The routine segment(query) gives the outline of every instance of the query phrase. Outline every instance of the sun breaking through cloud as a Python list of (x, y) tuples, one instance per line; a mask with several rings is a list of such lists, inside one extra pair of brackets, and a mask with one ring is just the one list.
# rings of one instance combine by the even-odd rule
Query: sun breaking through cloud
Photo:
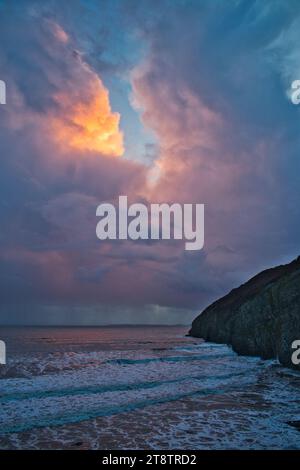
[(120, 157), (124, 153), (123, 134), (119, 128), (120, 118), (120, 114), (116, 112), (112, 112), (109, 100), (109, 92), (98, 77), (94, 77), (93, 82), (88, 85), (88, 89), (87, 96), (79, 96), (77, 94), (57, 94), (56, 99), (63, 113), (55, 117), (52, 121), (55, 137), (63, 146), (70, 147), (76, 150), (98, 152), (106, 156)]

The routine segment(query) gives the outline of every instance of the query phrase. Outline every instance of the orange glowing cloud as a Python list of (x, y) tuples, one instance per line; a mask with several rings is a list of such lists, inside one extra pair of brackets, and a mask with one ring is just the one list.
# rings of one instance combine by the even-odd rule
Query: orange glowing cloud
[(54, 22), (49, 21), (50, 26), (52, 30), (52, 32), (55, 38), (60, 42), (65, 44), (68, 43), (69, 39), (69, 38), (68, 34), (64, 31), (60, 25)]
[(51, 120), (55, 138), (64, 147), (70, 147), (76, 150), (83, 151), (92, 151), (101, 153), (101, 155), (119, 157), (124, 153), (123, 134), (119, 128), (120, 114), (112, 111), (110, 106), (108, 90), (104, 86), (101, 80), (94, 74), (93, 79), (87, 86), (84, 86), (81, 90), (84, 96), (78, 94), (78, 92), (63, 93), (56, 95), (56, 100), (62, 112)]

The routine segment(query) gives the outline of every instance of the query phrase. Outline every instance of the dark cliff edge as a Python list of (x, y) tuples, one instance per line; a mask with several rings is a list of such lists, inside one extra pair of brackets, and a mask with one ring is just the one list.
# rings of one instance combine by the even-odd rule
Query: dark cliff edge
[(300, 370), (300, 365), (292, 364), (292, 355), (295, 350), (291, 348), (293, 341), (300, 340), (300, 256), (289, 264), (280, 266), (263, 271), (238, 288), (234, 289), (228, 294), (207, 307), (193, 322), (189, 335), (196, 337), (200, 337), (208, 341), (231, 345), (234, 351), (242, 355), (259, 356), (265, 359), (277, 358), (282, 365)]

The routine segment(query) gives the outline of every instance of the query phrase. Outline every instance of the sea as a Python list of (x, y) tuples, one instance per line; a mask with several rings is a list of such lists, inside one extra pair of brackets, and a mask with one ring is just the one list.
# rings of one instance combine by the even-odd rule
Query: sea
[(244, 357), (236, 354), (226, 345), (215, 344), (187, 336), (188, 328), (181, 326), (107, 326), (103, 327), (52, 327), (0, 328), (0, 339), (6, 342), (8, 364), (0, 366), (0, 449), (148, 449), (164, 450), (179, 449), (300, 449), (300, 431), (293, 424), (300, 421), (300, 373), (283, 367), (276, 361), (264, 361), (256, 357)]

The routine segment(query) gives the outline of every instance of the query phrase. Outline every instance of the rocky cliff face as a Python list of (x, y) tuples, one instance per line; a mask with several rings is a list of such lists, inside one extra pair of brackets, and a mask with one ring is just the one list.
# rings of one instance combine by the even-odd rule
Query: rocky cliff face
[(215, 302), (203, 311), (193, 322), (190, 332), (192, 336), (201, 337), (208, 341), (229, 344), (238, 354), (260, 356), (265, 359), (278, 358), (283, 365), (295, 368), (300, 370), (300, 365), (293, 365), (291, 358), (294, 351), (291, 346), (294, 340), (300, 340), (300, 256), (294, 261), (289, 264), (270, 269), (262, 272), (238, 288), (233, 290), (229, 294)]

